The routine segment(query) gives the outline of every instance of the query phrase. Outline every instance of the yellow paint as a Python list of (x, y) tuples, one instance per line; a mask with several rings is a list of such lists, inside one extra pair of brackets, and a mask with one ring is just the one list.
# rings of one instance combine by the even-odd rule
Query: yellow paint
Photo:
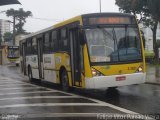
[[(142, 35), (140, 31), (139, 26), (138, 29), (140, 34), (140, 38), (142, 51), (143, 63), (143, 72), (146, 72), (146, 67), (145, 56), (145, 52), (142, 38)], [(138, 26), (138, 21), (137, 20), (135, 16), (135, 18)]]
[(85, 88), (85, 77), (82, 73), (81, 75), (81, 81), (82, 79), (81, 86), (83, 88)]
[(12, 62), (16, 62), (19, 58), (8, 58), (8, 60)]
[[(124, 64), (112, 65), (94, 66), (90, 66), (89, 57), (87, 47), (87, 45), (85, 45), (83, 46), (84, 60), (84, 69), (83, 73), (85, 74), (81, 74), (82, 82), (80, 84), (82, 88), (85, 88), (85, 78), (90, 78), (94, 77), (92, 75), (91, 67), (95, 68), (97, 70), (103, 74), (107, 76), (123, 74), (131, 74), (136, 72), (139, 67), (143, 67), (143, 72), (147, 71), (146, 70), (145, 64), (144, 49), (142, 40), (142, 36), (140, 36), (140, 38), (142, 45), (142, 50), (143, 62), (136, 63)], [(72, 86), (72, 81), (71, 70), (70, 59), (70, 55), (64, 52), (65, 53), (55, 53), (55, 60), (56, 70), (61, 70), (59, 69), (63, 66), (67, 70), (69, 81), (69, 86)], [(58, 28), (74, 22), (79, 21), (81, 26), (82, 24), (83, 26), (82, 16), (78, 16), (71, 19), (65, 21), (58, 24), (54, 25), (55, 28)], [(56, 72), (57, 78), (57, 83), (60, 83), (60, 80), (59, 71)], [(78, 82), (74, 83), (78, 86), (79, 86), (79, 84)], [(140, 30), (139, 31), (140, 33)]]
[(89, 62), (90, 64), (89, 59), (89, 57), (87, 47), (87, 45), (85, 45), (84, 48), (84, 65), (85, 73), (85, 77), (89, 78), (93, 77), (92, 76), (90, 65)]
[[(72, 86), (71, 74), (70, 70), (71, 72), (70, 58), (69, 53), (68, 55), (65, 51), (64, 53), (56, 53), (54, 54), (55, 58), (55, 66), (56, 70), (60, 70), (61, 67), (64, 67), (66, 70), (68, 74), (69, 80), (69, 85)], [(56, 72), (57, 76), (57, 81), (56, 79), (57, 83), (60, 83), (60, 80), (59, 71)]]
[(82, 25), (82, 16), (79, 16), (72, 18), (68, 20), (62, 22), (55, 25), (53, 26), (56, 28), (61, 27), (66, 25), (77, 21), (81, 23), (79, 24)]
[(126, 64), (114, 65), (108, 65), (104, 66), (106, 65), (102, 66), (93, 66), (93, 68), (94, 68), (100, 72), (104, 75), (108, 76), (113, 75), (129, 74), (135, 73), (138, 69), (139, 67), (143, 65), (143, 63), (134, 63), (130, 64)]

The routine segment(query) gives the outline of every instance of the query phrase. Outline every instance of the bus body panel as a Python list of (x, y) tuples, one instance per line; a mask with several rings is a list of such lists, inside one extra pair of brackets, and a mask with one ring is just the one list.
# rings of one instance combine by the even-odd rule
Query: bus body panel
[[(85, 88), (90, 89), (96, 89), (101, 88), (114, 87), (123, 86), (127, 85), (140, 84), (145, 82), (146, 73), (135, 73), (133, 74), (127, 74), (119, 75), (105, 76), (101, 76), (90, 78), (86, 78), (85, 81), (86, 85)], [(118, 80), (116, 79), (121, 77), (122, 78), (126, 78), (124, 79)]]
[(72, 86), (71, 72), (70, 61), (70, 55), (69, 54), (65, 52), (60, 52), (62, 53), (55, 53), (55, 68), (57, 77), (56, 82), (56, 83), (60, 83), (60, 70), (62, 67), (65, 68), (66, 72), (67, 71), (69, 79), (69, 85)]
[(44, 77), (45, 80), (51, 82), (56, 83), (56, 73), (55, 69), (56, 71), (55, 60), (55, 55), (53, 54), (44, 54), (43, 57), (43, 63)]
[(129, 74), (136, 73), (139, 67), (145, 68), (143, 66), (143, 62), (140, 63), (136, 63), (126, 64), (113, 65), (109, 65), (97, 66), (93, 66), (94, 69), (99, 71), (100, 72), (104, 75), (107, 76), (114, 75), (125, 74)]
[(29, 56), (26, 56), (26, 70), (28, 75), (28, 68), (30, 65), (32, 72), (33, 79), (34, 78), (39, 79), (39, 75), (38, 66), (38, 59), (37, 55), (33, 55)]
[(5, 48), (6, 54), (7, 54), (8, 64), (13, 64), (14, 65), (15, 63), (16, 66), (20, 64), (20, 60), (19, 56), (20, 58), (19, 51), (19, 46), (9, 46)]
[[(78, 87), (90, 89), (95, 88), (103, 88), (128, 85), (144, 83), (145, 81), (145, 75), (146, 75), (144, 54), (144, 50), (141, 36), (140, 35), (140, 40), (142, 52), (142, 58), (141, 62), (132, 61), (128, 62), (129, 61), (123, 61), (123, 63), (108, 63), (97, 65), (92, 64), (89, 51), (87, 40), (84, 40), (87, 42), (79, 47), (81, 47), (83, 51), (81, 57), (83, 57), (81, 63), (84, 68), (80, 67), (82, 68), (81, 73), (81, 80), (79, 81), (74, 79), (73, 74), (75, 74), (76, 73), (72, 71), (74, 65), (70, 64), (76, 62), (76, 59), (73, 59), (72, 55), (71, 48), (67, 48), (70, 50), (68, 51), (64, 51), (60, 48), (54, 51), (46, 53), (42, 52), (43, 58), (42, 69), (43, 78), (40, 78), (53, 83), (60, 83), (60, 73), (62, 69), (65, 69), (67, 73), (69, 80), (69, 86), (73, 86)], [(104, 22), (104, 23), (109, 19), (104, 19), (105, 21), (100, 20), (96, 22), (96, 17), (102, 17), (103, 15), (103, 18), (108, 17), (107, 14), (96, 14), (82, 15), (65, 21), (55, 25), (51, 27), (32, 34), (28, 36), (24, 39), (24, 42), (27, 42), (27, 39), (31, 39), (40, 35), (42, 36), (42, 41), (41, 46), (45, 40), (44, 36), (46, 32), (50, 34), (53, 30), (57, 30), (57, 36), (60, 36), (60, 32), (63, 28), (67, 28), (67, 32), (70, 33), (70, 31), (74, 31), (74, 29), (78, 31), (83, 31), (83, 26), (85, 30), (86, 28), (84, 27), (102, 28), (95, 25), (92, 26), (92, 23), (98, 22)], [(30, 55), (26, 57), (27, 61), (26, 62), (26, 66), (30, 65), (32, 69), (33, 74), (33, 78), (35, 78), (39, 79), (38, 64), (38, 60), (35, 62), (32, 61), (39, 58), (38, 57), (34, 55)], [(85, 24), (84, 19), (89, 17), (93, 18), (89, 20), (93, 21), (92, 22), (89, 27), (89, 24), (85, 26), (86, 22)], [(133, 17), (132, 15), (126, 14), (113, 14), (114, 17), (118, 16)], [(98, 76), (94, 76), (93, 73), (92, 69), (96, 69), (95, 70), (101, 73), (102, 74)], [(57, 38), (58, 43), (57, 41), (56, 45), (58, 46), (60, 43), (61, 39)], [(138, 68), (142, 68), (142, 72), (137, 72)], [(70, 34), (69, 33), (68, 36), (69, 42), (71, 42)], [(109, 15), (113, 20), (112, 14), (113, 13), (109, 13)], [(82, 39), (86, 39), (86, 35), (85, 37), (83, 36), (84, 38)]]

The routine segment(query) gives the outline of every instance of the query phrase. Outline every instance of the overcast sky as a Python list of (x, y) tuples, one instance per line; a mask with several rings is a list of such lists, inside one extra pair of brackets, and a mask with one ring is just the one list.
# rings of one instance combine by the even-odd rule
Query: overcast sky
[[(3, 11), (12, 8), (17, 9), (22, 8), (26, 11), (30, 10), (33, 14), (33, 16), (32, 18), (28, 18), (24, 28), (29, 32), (33, 32), (46, 28), (55, 24), (60, 21), (62, 21), (75, 16), (88, 13), (92, 13), (99, 12), (99, 0), (18, 0), (23, 4), (21, 5), (12, 5), (2, 6), (0, 7), (0, 11)], [(115, 4), (115, 0), (101, 0), (102, 4), (102, 12), (118, 12), (118, 8)], [(5, 15), (1, 13), (0, 15), (0, 19), (8, 19), (12, 20), (12, 19), (5, 17)], [(39, 18), (41, 19), (36, 19)]]

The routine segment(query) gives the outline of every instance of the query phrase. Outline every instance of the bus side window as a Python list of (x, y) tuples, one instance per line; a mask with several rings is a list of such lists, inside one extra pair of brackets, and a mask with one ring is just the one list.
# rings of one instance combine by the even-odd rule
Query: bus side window
[(61, 50), (64, 51), (68, 51), (68, 47), (69, 45), (67, 33), (67, 28), (63, 28), (62, 30), (61, 28), (60, 37), (60, 42)]
[(57, 31), (55, 30), (56, 31), (52, 31), (51, 36), (51, 50), (52, 52), (56, 51), (58, 47), (56, 46), (58, 45), (57, 42)]
[(50, 38), (49, 33), (45, 33), (44, 38), (44, 52), (47, 53), (51, 50), (49, 50), (50, 48)]
[(37, 54), (37, 41), (35, 37), (32, 39), (32, 52), (33, 54)]
[(27, 55), (31, 55), (31, 54), (32, 50), (31, 52), (32, 43), (32, 39), (28, 39), (27, 42)]

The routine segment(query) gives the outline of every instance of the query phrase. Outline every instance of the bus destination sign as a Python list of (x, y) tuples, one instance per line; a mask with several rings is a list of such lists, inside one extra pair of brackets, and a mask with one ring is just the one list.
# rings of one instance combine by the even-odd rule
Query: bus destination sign
[(87, 21), (89, 25), (104, 24), (133, 24), (134, 23), (135, 25), (135, 20), (133, 23), (133, 16), (132, 18), (130, 17), (96, 17), (92, 18), (88, 18), (88, 21)]

